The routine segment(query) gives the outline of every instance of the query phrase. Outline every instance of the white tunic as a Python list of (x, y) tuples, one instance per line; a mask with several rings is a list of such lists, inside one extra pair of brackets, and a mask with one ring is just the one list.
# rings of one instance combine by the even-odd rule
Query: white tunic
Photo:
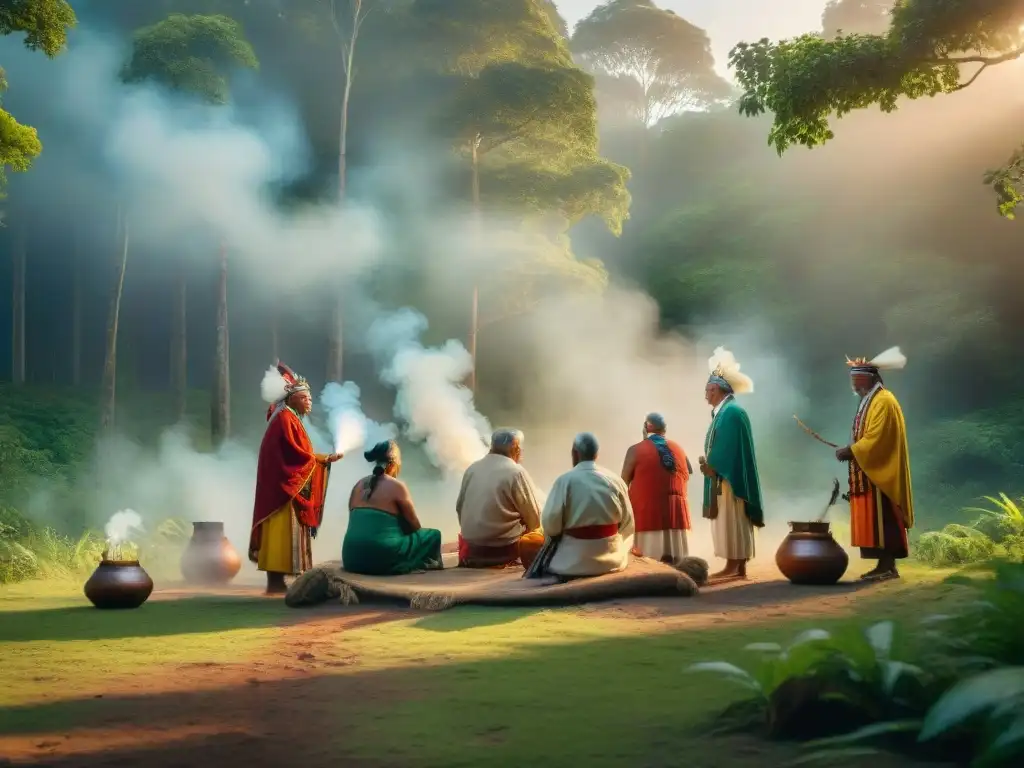
[(716, 518), (711, 521), (712, 538), (715, 556), (727, 560), (752, 560), (755, 556), (755, 537), (754, 528), (745, 511), (745, 502), (734, 495), (733, 490), (728, 481), (721, 478), (721, 493), (718, 498), (718, 513)]
[[(592, 462), (581, 462), (556, 480), (547, 499), (542, 515), (542, 526), (546, 537), (562, 536), (548, 569), (553, 574), (565, 576), (594, 576), (622, 570), (627, 567), (635, 529), (633, 514), (626, 485), (618, 475)], [(614, 536), (600, 539), (578, 539), (564, 532), (574, 528), (615, 524), (619, 530)]]

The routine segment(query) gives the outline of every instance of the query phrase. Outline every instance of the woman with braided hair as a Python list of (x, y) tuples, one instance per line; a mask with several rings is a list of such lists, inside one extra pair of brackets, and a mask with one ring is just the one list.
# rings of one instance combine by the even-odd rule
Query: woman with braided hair
[(396, 441), (388, 440), (379, 443), (364, 453), (365, 459), (374, 464), (373, 473), (356, 483), (350, 495), (349, 505), (350, 515), (342, 550), (342, 567), (349, 572), (370, 575), (401, 575), (419, 571), (441, 569), (441, 534), (439, 530), (423, 528), (419, 521), (407, 486), (397, 479), (401, 468), (401, 454)]

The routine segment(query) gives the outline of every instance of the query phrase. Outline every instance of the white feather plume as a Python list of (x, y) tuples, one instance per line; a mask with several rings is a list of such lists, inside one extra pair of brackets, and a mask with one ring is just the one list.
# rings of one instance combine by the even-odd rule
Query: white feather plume
[(270, 366), (264, 376), (261, 385), (261, 394), (262, 398), (266, 403), (271, 404), (277, 403), (285, 397), (287, 393), (287, 382), (277, 369), (277, 366)]
[(869, 364), (879, 370), (902, 370), (907, 365), (907, 359), (903, 354), (897, 345), (881, 353), (871, 360)]
[(740, 372), (741, 366), (731, 352), (720, 346), (715, 349), (709, 360), (709, 372), (713, 375), (719, 375), (728, 382), (735, 394), (745, 394), (754, 392), (754, 384), (750, 377)]

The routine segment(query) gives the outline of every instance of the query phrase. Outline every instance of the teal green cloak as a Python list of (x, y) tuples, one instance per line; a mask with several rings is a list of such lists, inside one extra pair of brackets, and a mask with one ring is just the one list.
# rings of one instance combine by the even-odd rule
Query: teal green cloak
[[(734, 494), (745, 502), (746, 514), (755, 527), (764, 527), (762, 499), (750, 422), (745, 410), (731, 398), (724, 402), (708, 430), (705, 442), (705, 455), (709, 466), (720, 476), (729, 482)], [(704, 488), (703, 505), (705, 516), (709, 511), (713, 487), (712, 478), (704, 477)]]

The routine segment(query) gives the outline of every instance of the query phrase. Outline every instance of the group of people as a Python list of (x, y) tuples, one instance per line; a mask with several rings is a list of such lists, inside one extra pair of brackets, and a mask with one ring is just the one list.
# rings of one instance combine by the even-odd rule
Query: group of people
[[(588, 431), (575, 436), (571, 449), (572, 468), (556, 479), (543, 504), (522, 459), (525, 435), (517, 429), (500, 429), (492, 434), (489, 453), (465, 470), (455, 508), (460, 528), (456, 546), (460, 568), (501, 568), (520, 564), (529, 578), (550, 575), (565, 579), (597, 576), (626, 569), (631, 556), (650, 558), (679, 567), (689, 555), (687, 536), (692, 524), (686, 492), (693, 468), (682, 446), (667, 437), (666, 419), (654, 412), (644, 419), (642, 440), (627, 450), (620, 474), (599, 465), (599, 440)], [(308, 382), (279, 363), (280, 384), (268, 411), (268, 426), (260, 449), (249, 557), (267, 576), (267, 592), (285, 591), (285, 577), (311, 568), (311, 542), (320, 526), (330, 469), (342, 454), (316, 455), (302, 420), (312, 407)], [(881, 371), (906, 364), (897, 349), (871, 360), (848, 361), (854, 390), (860, 398), (849, 445), (836, 450), (836, 459), (849, 463), (852, 545), (878, 564), (861, 578), (881, 579), (899, 576), (895, 561), (908, 556), (907, 530), (914, 524), (905, 424), (899, 404), (882, 382)], [(730, 353), (719, 347), (710, 361), (705, 397), (712, 414), (698, 468), (703, 477), (702, 517), (709, 521), (715, 555), (726, 563), (711, 579), (746, 578), (748, 562), (755, 557), (755, 530), (764, 526), (764, 512), (750, 420), (736, 397), (753, 391), (753, 385)], [(402, 461), (397, 442), (381, 441), (363, 455), (375, 468), (352, 488), (349, 499), (349, 521), (342, 549), (342, 565), (350, 572), (372, 575), (398, 575), (443, 568), (441, 531), (421, 526), (409, 489), (399, 478)]]

